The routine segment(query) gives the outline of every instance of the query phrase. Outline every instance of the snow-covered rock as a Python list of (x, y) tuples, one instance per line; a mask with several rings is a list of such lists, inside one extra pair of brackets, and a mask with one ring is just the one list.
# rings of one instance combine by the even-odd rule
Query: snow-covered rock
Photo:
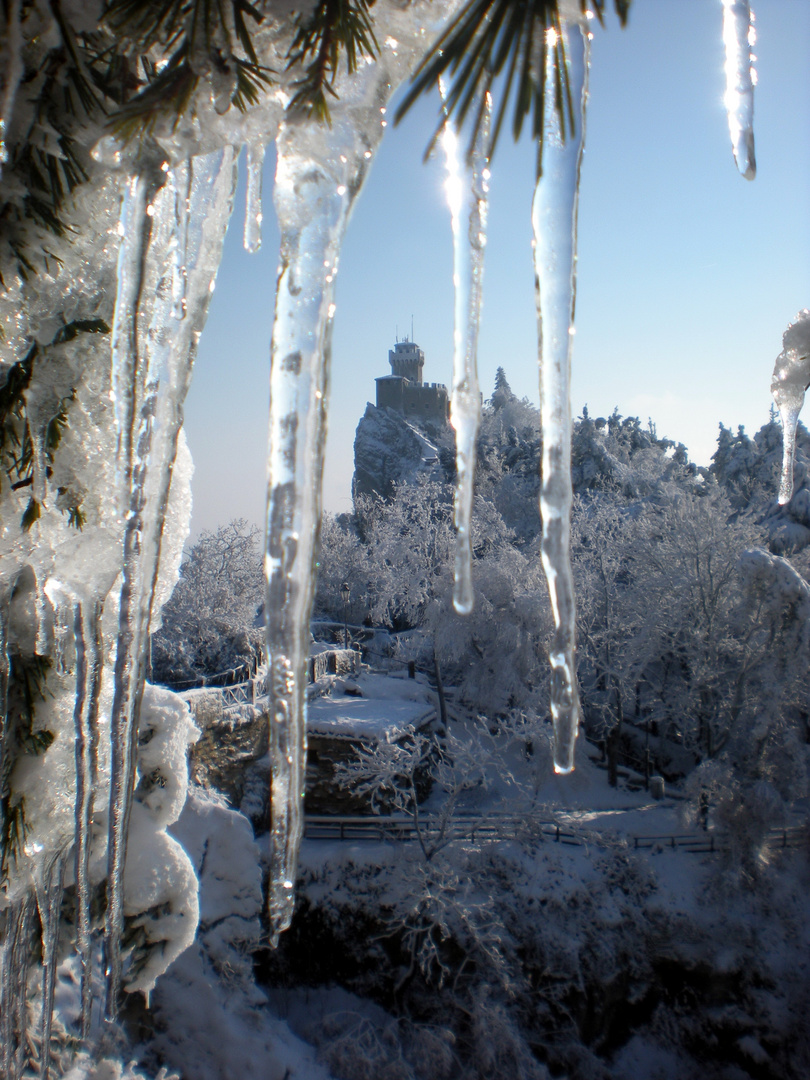
[(443, 432), (437, 428), (428, 433), (421, 431), (419, 427), (390, 408), (379, 408), (369, 403), (357, 427), (354, 446), (355, 468), (353, 483), (353, 494), (390, 496), (396, 485), (413, 482), (419, 473), (438, 479), (441, 472), (440, 459), (441, 448), (452, 445), (452, 433), (448, 427)]

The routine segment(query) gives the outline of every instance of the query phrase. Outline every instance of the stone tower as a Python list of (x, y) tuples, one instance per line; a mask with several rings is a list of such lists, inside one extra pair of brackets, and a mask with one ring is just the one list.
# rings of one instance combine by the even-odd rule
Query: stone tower
[(449, 415), (449, 399), (446, 387), (442, 384), (424, 384), (422, 378), (425, 357), (423, 349), (411, 341), (403, 340), (396, 343), (394, 349), (389, 350), (389, 358), (392, 374), (376, 378), (376, 403), (378, 408), (389, 408), (409, 418), (435, 424), (447, 425)]
[(422, 386), (422, 371), (424, 364), (424, 352), (417, 344), (406, 340), (396, 342), (395, 348), (389, 351), (389, 361), (393, 376), (407, 378), (412, 385)]

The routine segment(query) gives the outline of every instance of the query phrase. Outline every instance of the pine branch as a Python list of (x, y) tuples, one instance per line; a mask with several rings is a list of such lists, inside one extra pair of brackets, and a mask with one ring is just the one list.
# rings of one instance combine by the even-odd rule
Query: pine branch
[[(173, 115), (175, 126), (186, 111), (202, 78), (211, 81), (218, 111), (225, 111), (232, 104), (242, 111), (258, 101), (263, 88), (272, 84), (272, 69), (260, 65), (246, 20), (250, 18), (258, 25), (264, 20), (261, 11), (247, 0), (230, 0), (230, 5), (202, 0), (164, 0), (160, 4), (148, 0), (113, 0), (105, 14), (105, 23), (123, 42), (120, 50), (138, 56), (145, 77), (135, 95), (127, 98), (110, 120), (111, 130), (125, 141), (150, 134), (161, 116)], [(236, 55), (236, 48), (242, 48), (243, 56)]]
[(296, 32), (288, 52), (287, 71), (299, 64), (306, 67), (304, 75), (292, 84), (297, 89), (287, 108), (290, 113), (313, 117), (322, 122), (331, 123), (327, 95), (338, 98), (334, 86), (340, 66), (341, 56), (345, 56), (346, 70), (350, 75), (356, 72), (359, 57), (376, 57), (379, 53), (370, 11), (375, 0), (321, 0), (307, 20), (298, 17)]
[[(499, 76), (505, 77), (486, 153), (492, 158), (510, 102), (513, 110), (512, 135), (517, 141), (528, 118), (532, 114), (532, 136), (538, 141), (538, 171), (545, 124), (545, 79), (548, 40), (554, 40), (554, 103), (563, 137), (574, 129), (575, 121), (558, 0), (468, 0), (420, 63), (412, 77), (410, 88), (394, 119), (397, 124), (423, 94), (433, 93), (440, 78), (450, 76), (450, 83), (438, 124), (428, 145), (426, 157), (449, 119), (461, 128), (472, 115), (468, 154), (472, 151), (480, 131), (483, 112), (481, 104)], [(603, 25), (607, 0), (578, 0), (583, 16), (589, 9)], [(622, 26), (626, 24), (631, 0), (612, 0)]]

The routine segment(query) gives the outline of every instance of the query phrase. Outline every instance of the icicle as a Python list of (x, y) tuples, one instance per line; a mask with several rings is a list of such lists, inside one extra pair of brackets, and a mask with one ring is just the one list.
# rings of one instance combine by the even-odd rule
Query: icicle
[(258, 251), (261, 245), (262, 207), (262, 180), (265, 155), (265, 146), (263, 142), (248, 144), (247, 151), (247, 178), (246, 205), (244, 229), (244, 248), (251, 253)]
[[(180, 255), (187, 272), (187, 315), (179, 324), (174, 318), (171, 282), (173, 244), (177, 243), (176, 222), (166, 189), (154, 193), (154, 205), (148, 197), (147, 181), (132, 180), (122, 208), (123, 238), (116, 303), (113, 358), (119, 440), (119, 484), (124, 498), (125, 528), (111, 732), (111, 766), (108, 853), (107, 910), (104, 941), (107, 982), (106, 1014), (112, 1020), (117, 1014), (122, 972), (120, 943), (123, 926), (123, 883), (128, 825), (132, 799), (139, 711), (145, 676), (145, 661), (154, 587), (157, 576), (163, 525), (185, 396), (188, 389), (199, 335), (203, 327), (233, 202), (236, 169), (231, 147), (194, 159), (190, 203), (193, 208)], [(192, 168), (191, 163), (175, 169), (174, 187), (185, 183), (184, 170)], [(148, 311), (147, 298), (152, 302), (148, 329), (143, 327), (138, 304)]]
[[(329, 355), (334, 308), (331, 301), (338, 252), (352, 200), (347, 185), (338, 183), (325, 164), (297, 152), (300, 132), (283, 127), (279, 135), (275, 200), (281, 231), (280, 260), (272, 348), (266, 559), (267, 596), (268, 690), (270, 705), (271, 806), (272, 811), (269, 909), (272, 941), (288, 925), (292, 912), (296, 862), (302, 827), (302, 807), (306, 746), (304, 707), (306, 658), (315, 548), (321, 513), (320, 504)], [(307, 484), (309, 469), (316, 479)]]
[(63, 892), (63, 874), (66, 856), (64, 851), (54, 857), (44, 871), (44, 880), (36, 883), (36, 899), (41, 925), (41, 945), (43, 961), (42, 992), (40, 1076), (45, 1080), (49, 1080), (50, 1066), (50, 1049), (55, 981), (58, 958), (57, 950), (60, 912)]
[(46, 594), (41, 578), (35, 575), (34, 594), (34, 599), (36, 626), (35, 650), (37, 655), (53, 657), (54, 649), (54, 611)]
[(2, 178), (3, 168), (9, 159), (8, 140), (17, 92), (24, 73), (20, 27), (21, 0), (11, 0), (6, 6), (6, 36), (4, 48), (5, 73), (2, 100), (0, 104), (0, 179)]
[(577, 203), (584, 134), (589, 54), (588, 30), (572, 22), (564, 25), (571, 95), (576, 113), (576, 130), (564, 136), (554, 104), (554, 48), (549, 46), (545, 88), (546, 118), (541, 177), (535, 189), (532, 211), (539, 347), (542, 448), (542, 474), (540, 504), (542, 523), (542, 560), (549, 587), (555, 630), (550, 652), (551, 674), (550, 702), (555, 735), (554, 750), (555, 772), (568, 773), (574, 769), (574, 747), (580, 720), (580, 707), (576, 676), (575, 641), (575, 595), (570, 559), (570, 515), (572, 506), (570, 372), (575, 296)]
[(165, 172), (152, 169), (128, 179), (125, 188), (118, 231), (122, 239), (117, 266), (117, 290), (112, 333), (112, 372), (116, 422), (118, 437), (117, 459), (121, 510), (125, 511), (131, 480), (133, 431), (136, 413), (136, 381), (138, 377), (139, 351), (138, 335), (147, 255), (155, 210), (153, 200), (158, 189), (165, 180)]
[(5, 931), (0, 949), (0, 1063), (0, 1074), (4, 1080), (19, 1080), (24, 1068), (27, 1046), (27, 981), (30, 952), (30, 930), (34, 904), (33, 896), (28, 892), (24, 897), (12, 904), (5, 912)]
[(331, 127), (283, 124), (277, 139), (277, 165), (274, 200), (281, 233), (280, 256), (271, 356), (267, 518), (265, 555), (271, 781), (269, 921), (272, 942), (288, 926), (292, 915), (298, 850), (302, 831), (302, 806), (306, 752), (305, 687), (315, 563), (320, 526), (323, 453), (326, 430), (326, 401), (334, 305), (332, 301), (340, 247), (354, 199), (360, 190), (384, 126), (384, 107), (393, 81), (384, 59), (363, 66), (340, 92), (340, 105), (335, 107)]
[(723, 0), (723, 36), (726, 57), (725, 61), (726, 89), (724, 97), (733, 152), (740, 173), (748, 180), (754, 180), (756, 173), (753, 124), (755, 72), (753, 65), (754, 57), (751, 50), (755, 42), (754, 17), (748, 0)]
[(792, 497), (795, 453), (795, 441), (798, 419), (810, 381), (810, 309), (802, 309), (783, 334), (783, 349), (776, 359), (771, 385), (771, 393), (780, 412), (783, 429), (783, 463), (778, 501), (781, 505), (788, 503)]
[(8, 617), (11, 588), (7, 587), (0, 592), (0, 801), (8, 795), (8, 771), (6, 753), (8, 749), (8, 688), (10, 668), (8, 652)]
[(179, 169), (179, 177), (176, 169), (173, 173), (175, 201), (175, 232), (172, 242), (174, 256), (173, 261), (173, 270), (172, 291), (174, 304), (173, 313), (175, 318), (179, 320), (185, 319), (187, 304), (187, 269), (184, 258), (188, 247), (188, 236), (192, 173), (191, 168)]
[(101, 603), (90, 602), (87, 614), (80, 603), (75, 604), (74, 631), (76, 650), (76, 691), (74, 712), (76, 785), (75, 820), (75, 840), (76, 940), (81, 969), (81, 1038), (87, 1041), (90, 1033), (92, 998), (91, 886), (89, 875), (98, 751), (98, 711), (103, 663), (101, 633)]
[(489, 137), (491, 98), (487, 93), (470, 168), (464, 162), (457, 131), (448, 122), (441, 137), (447, 167), (446, 194), (451, 213), (454, 243), (454, 349), (451, 421), (456, 433), (456, 467), (455, 516), (456, 538), (453, 604), (458, 614), (469, 614), (473, 607), (471, 528), (476, 442), (480, 418), (480, 392), (477, 371), (477, 345), (482, 298), (484, 254), (488, 203), (489, 162), (485, 152)]

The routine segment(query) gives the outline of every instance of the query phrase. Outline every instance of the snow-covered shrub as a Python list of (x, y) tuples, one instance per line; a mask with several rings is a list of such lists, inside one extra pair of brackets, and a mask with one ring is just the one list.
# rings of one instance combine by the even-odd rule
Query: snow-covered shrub
[(526, 1036), (517, 1025), (512, 1011), (496, 990), (484, 985), (475, 993), (470, 1012), (470, 1058), (463, 1072), (464, 1080), (487, 1080), (492, 1077), (508, 1077), (514, 1080), (549, 1080), (550, 1075), (545, 1066), (538, 1062), (528, 1046)]

